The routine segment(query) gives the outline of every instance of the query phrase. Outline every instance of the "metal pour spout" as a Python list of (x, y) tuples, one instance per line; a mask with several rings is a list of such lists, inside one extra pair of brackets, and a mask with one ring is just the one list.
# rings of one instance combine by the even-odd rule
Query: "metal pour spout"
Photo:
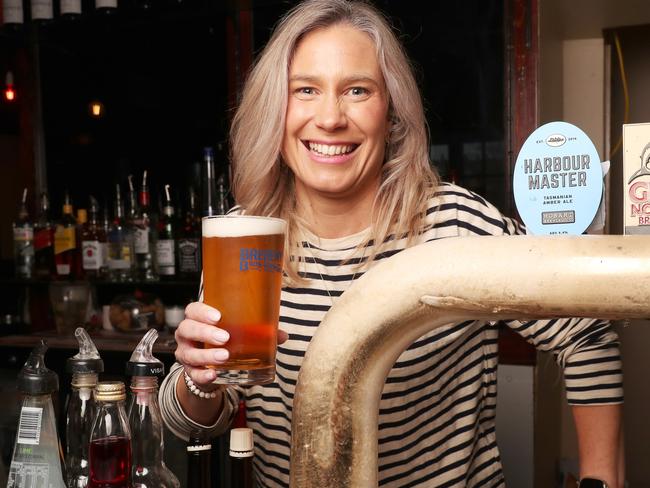
[(388, 373), (401, 353), (420, 336), (440, 326), (472, 319), (485, 320), (585, 317), (614, 319), (650, 317), (650, 238), (643, 236), (605, 236), (549, 237), (509, 236), (505, 237), (470, 237), (442, 239), (408, 249), (378, 264), (351, 286), (328, 313), (312, 339), (299, 374), (293, 407), (290, 487), (295, 488), (352, 487), (376, 487), (378, 482), (377, 455), (378, 412), (381, 392)]

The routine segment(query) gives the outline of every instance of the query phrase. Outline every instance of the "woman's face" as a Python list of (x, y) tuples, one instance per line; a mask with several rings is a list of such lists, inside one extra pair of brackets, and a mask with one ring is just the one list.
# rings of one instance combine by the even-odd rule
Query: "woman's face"
[(367, 194), (373, 198), (379, 185), (388, 128), (388, 98), (373, 43), (368, 35), (347, 25), (336, 25), (310, 32), (297, 45), (289, 72), (289, 94), (282, 150), (284, 160), (294, 173), (297, 195), (318, 195), (331, 198), (359, 197)]

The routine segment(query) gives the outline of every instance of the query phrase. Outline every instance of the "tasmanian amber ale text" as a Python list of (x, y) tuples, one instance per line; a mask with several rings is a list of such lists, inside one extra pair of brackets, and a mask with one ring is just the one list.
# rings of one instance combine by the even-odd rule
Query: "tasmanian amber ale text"
[(229, 332), (230, 338), (225, 347), (229, 350), (229, 360), (214, 368), (217, 372), (217, 383), (250, 384), (263, 384), (273, 381), (275, 376), (275, 363), (286, 222), (280, 219), (251, 216), (216, 216), (202, 218), (203, 302), (221, 311), (221, 319), (217, 326)]

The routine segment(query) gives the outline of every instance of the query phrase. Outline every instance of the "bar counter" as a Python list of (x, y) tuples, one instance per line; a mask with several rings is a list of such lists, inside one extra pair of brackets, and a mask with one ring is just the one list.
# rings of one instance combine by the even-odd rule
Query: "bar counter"
[[(60, 335), (54, 329), (27, 334), (20, 334), (0, 336), (0, 347), (32, 348), (42, 339), (46, 339), (49, 349), (78, 349), (78, 343), (74, 335)], [(89, 333), (99, 352), (105, 351), (132, 352), (142, 338), (144, 333), (128, 333), (100, 330)], [(165, 330), (160, 332), (159, 336), (154, 345), (153, 350), (154, 354), (173, 354), (176, 347), (174, 336), (171, 332)]]

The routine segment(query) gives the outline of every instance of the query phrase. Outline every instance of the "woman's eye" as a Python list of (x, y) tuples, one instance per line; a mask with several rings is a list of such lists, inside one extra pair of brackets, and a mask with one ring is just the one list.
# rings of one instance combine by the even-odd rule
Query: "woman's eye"
[(304, 95), (313, 95), (315, 91), (313, 88), (309, 87), (301, 87), (296, 90), (296, 93)]
[(349, 93), (354, 96), (363, 96), (368, 94), (369, 93), (367, 89), (362, 87), (354, 87), (350, 89)]

